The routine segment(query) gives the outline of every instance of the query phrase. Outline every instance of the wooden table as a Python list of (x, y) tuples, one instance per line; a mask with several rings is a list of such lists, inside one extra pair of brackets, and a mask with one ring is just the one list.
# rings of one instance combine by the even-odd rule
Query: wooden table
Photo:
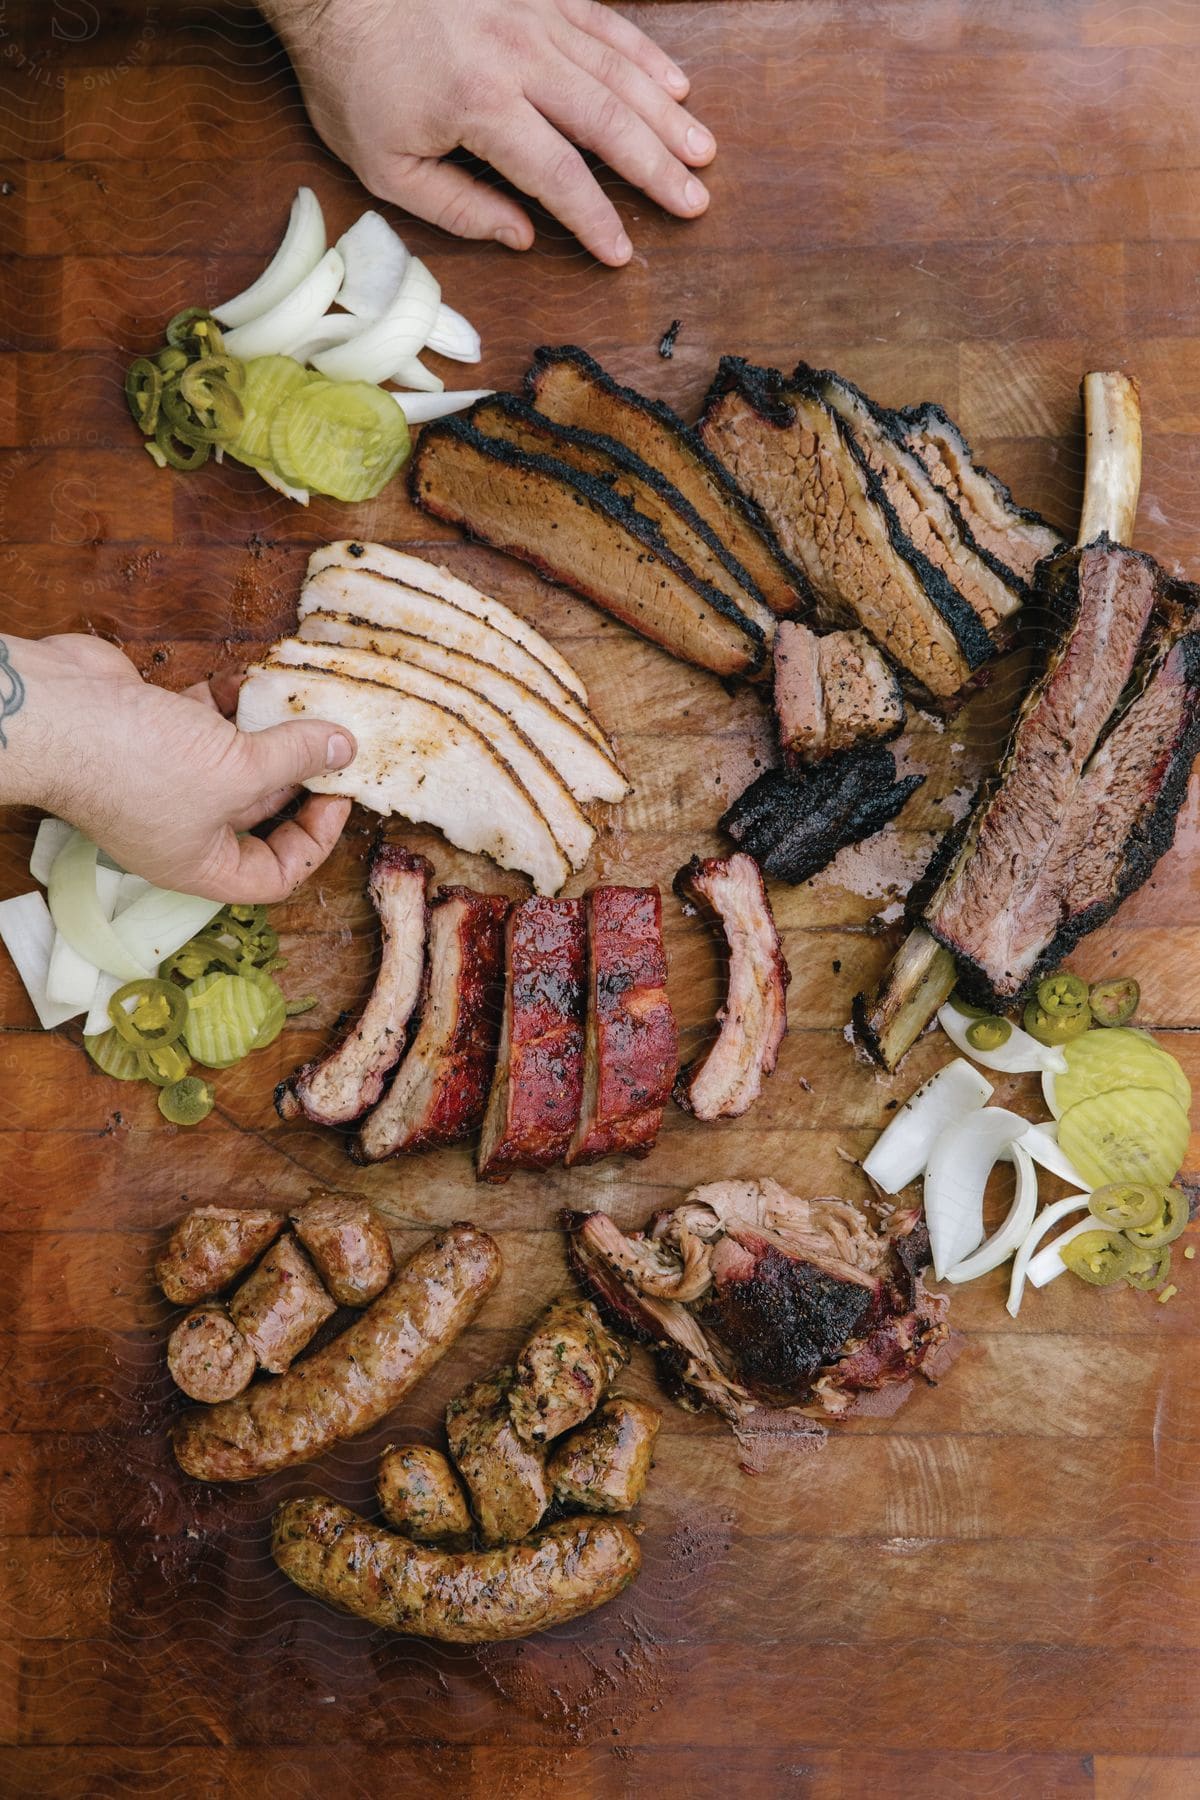
[[(334, 1136), (277, 1123), (271, 1087), (366, 990), (374, 947), (362, 878), (372, 824), (357, 816), (328, 872), (280, 913), (292, 992), (316, 991), (319, 1010), (220, 1084), (218, 1111), (193, 1133), (166, 1129), (147, 1090), (111, 1085), (90, 1070), (74, 1030), (40, 1036), (8, 966), (0, 970), (0, 1220), (8, 1296), (0, 1341), (0, 1792), (15, 1795), (1023, 1795), (1153, 1800), (1200, 1793), (1197, 1279), (1187, 1264), (1171, 1305), (1061, 1282), (1007, 1320), (1000, 1274), (954, 1296), (965, 1352), (940, 1388), (919, 1390), (896, 1419), (852, 1422), (818, 1451), (744, 1451), (717, 1421), (669, 1409), (644, 1520), (645, 1572), (610, 1609), (544, 1639), (477, 1652), (389, 1639), (311, 1604), (274, 1572), (265, 1545), (276, 1499), (322, 1486), (363, 1503), (378, 1446), (399, 1429), (432, 1438), (447, 1395), (511, 1349), (530, 1314), (566, 1279), (555, 1213), (564, 1202), (608, 1205), (629, 1225), (706, 1177), (769, 1174), (799, 1191), (866, 1195), (848, 1161), (946, 1049), (927, 1040), (891, 1082), (858, 1065), (842, 1034), (853, 993), (876, 977), (889, 945), (871, 923), (909, 883), (995, 746), (1003, 709), (992, 696), (943, 734), (919, 722), (903, 750), (931, 779), (888, 840), (775, 899), (793, 972), (790, 1039), (768, 1094), (746, 1121), (718, 1131), (672, 1115), (650, 1161), (478, 1191), (465, 1151), (357, 1171)], [(1087, 367), (1122, 365), (1142, 380), (1148, 434), (1139, 542), (1183, 570), (1200, 570), (1200, 115), (1200, 12), (1184, 0), (784, 0), (633, 9), (693, 74), (696, 105), (721, 139), (709, 217), (685, 228), (620, 191), (638, 254), (626, 273), (605, 273), (553, 231), (526, 258), (405, 230), (485, 336), (484, 381), (515, 383), (533, 346), (575, 338), (647, 390), (693, 407), (720, 352), (833, 364), (889, 403), (939, 397), (1018, 492), (1071, 528), (1082, 478), (1077, 383)], [(19, 634), (85, 628), (119, 639), (153, 678), (180, 686), (289, 628), (309, 548), (349, 532), (425, 547), (538, 622), (579, 663), (638, 788), (602, 840), (589, 875), (669, 883), (769, 745), (761, 703), (678, 665), (511, 562), (465, 546), (412, 511), (398, 486), (369, 507), (294, 509), (240, 469), (162, 475), (139, 450), (122, 407), (121, 368), (176, 308), (236, 291), (273, 249), (296, 184), (311, 181), (340, 231), (365, 198), (311, 137), (278, 47), (248, 9), (161, 0), (0, 5), (2, 305), (0, 515), (3, 626)], [(153, 1249), (188, 1200), (294, 1201), (322, 1182), (371, 1196), (410, 1244), (435, 1222), (470, 1216), (500, 1235), (507, 1275), (480, 1323), (391, 1425), (321, 1466), (236, 1492), (181, 1480), (163, 1435), (176, 1404), (161, 1361), (168, 1310), (150, 1283)], [(1138, 974), (1148, 1020), (1199, 1077), (1200, 968), (1195, 787), (1172, 856), (1074, 966)], [(690, 1046), (720, 992), (712, 940), (667, 900), (673, 989)], [(0, 892), (23, 891), (32, 820), (4, 817)], [(443, 876), (501, 887), (489, 869), (414, 831)], [(656, 348), (673, 317), (683, 321), (671, 363)], [(998, 1099), (1034, 1100), (1028, 1087), (1001, 1081)]]

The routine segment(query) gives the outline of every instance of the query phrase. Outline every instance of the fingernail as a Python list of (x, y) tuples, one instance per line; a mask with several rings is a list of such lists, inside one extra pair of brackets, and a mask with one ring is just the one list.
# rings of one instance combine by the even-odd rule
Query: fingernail
[(326, 768), (331, 769), (340, 769), (351, 762), (355, 753), (354, 747), (350, 739), (342, 733), (334, 733), (328, 739), (326, 753)]
[(691, 179), (686, 182), (684, 190), (684, 200), (687, 207), (693, 210), (701, 208), (707, 202), (707, 194), (705, 189), (698, 181)]
[(633, 247), (630, 238), (623, 230), (618, 235), (613, 244), (613, 255), (615, 260), (623, 263), (628, 261), (632, 254)]
[(688, 79), (682, 69), (673, 64), (668, 66), (666, 73), (667, 82), (673, 91), (681, 94), (687, 90), (689, 84)]
[(694, 125), (688, 128), (686, 136), (686, 143), (688, 151), (696, 156), (707, 155), (714, 149), (715, 141), (711, 133), (705, 128)]
[(511, 250), (518, 251), (523, 248), (523, 240), (516, 228), (511, 226), (503, 226), (497, 229), (495, 236), (497, 241)]

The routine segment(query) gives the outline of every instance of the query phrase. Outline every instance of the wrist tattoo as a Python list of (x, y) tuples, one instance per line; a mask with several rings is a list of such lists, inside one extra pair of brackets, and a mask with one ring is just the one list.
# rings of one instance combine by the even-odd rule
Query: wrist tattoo
[(5, 722), (21, 710), (26, 696), (25, 683), (12, 662), (8, 646), (4, 639), (0, 637), (0, 748), (7, 748), (7, 739), (4, 728)]

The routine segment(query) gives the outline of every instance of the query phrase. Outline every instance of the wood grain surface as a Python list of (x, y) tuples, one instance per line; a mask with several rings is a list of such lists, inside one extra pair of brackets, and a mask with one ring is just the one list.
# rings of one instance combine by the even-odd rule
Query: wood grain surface
[[(477, 1189), (465, 1150), (357, 1170), (336, 1135), (276, 1121), (271, 1089), (367, 991), (375, 949), (363, 880), (372, 822), (357, 814), (327, 872), (279, 913), (291, 991), (317, 993), (319, 1008), (219, 1084), (217, 1112), (191, 1133), (167, 1128), (148, 1089), (110, 1084), (87, 1065), (75, 1028), (42, 1036), (6, 962), (0, 969), (0, 1619), (0, 1793), (13, 1795), (364, 1796), (1028, 1796), (1163, 1800), (1200, 1794), (1200, 1282), (1186, 1263), (1171, 1305), (1060, 1282), (1007, 1319), (1000, 1273), (953, 1296), (964, 1352), (939, 1388), (921, 1388), (896, 1418), (853, 1421), (818, 1448), (740, 1446), (718, 1422), (669, 1408), (646, 1504), (642, 1578), (609, 1609), (539, 1640), (478, 1651), (392, 1639), (320, 1609), (277, 1575), (267, 1554), (268, 1516), (279, 1497), (323, 1488), (364, 1504), (378, 1448), (402, 1431), (433, 1440), (448, 1395), (513, 1348), (528, 1317), (565, 1281), (558, 1208), (601, 1203), (629, 1225), (704, 1178), (769, 1175), (800, 1192), (866, 1195), (852, 1166), (900, 1096), (946, 1057), (927, 1039), (890, 1082), (858, 1064), (843, 1035), (852, 996), (883, 968), (900, 895), (994, 753), (1015, 688), (1010, 676), (944, 731), (918, 720), (901, 759), (930, 778), (893, 833), (800, 889), (773, 892), (794, 978), (780, 1070), (747, 1120), (716, 1130), (672, 1113), (651, 1159)], [(1200, 9), (1190, 0), (742, 0), (628, 8), (691, 72), (696, 107), (720, 138), (709, 216), (684, 227), (613, 184), (637, 248), (626, 272), (603, 272), (552, 227), (525, 258), (404, 228), (484, 335), (483, 382), (512, 384), (537, 343), (577, 340), (645, 390), (694, 407), (721, 352), (832, 364), (887, 402), (941, 399), (1018, 493), (1073, 529), (1082, 471), (1077, 383), (1087, 367), (1124, 366), (1143, 384), (1147, 456), (1138, 542), (1181, 571), (1200, 573)], [(145, 672), (173, 687), (244, 660), (291, 623), (307, 551), (350, 532), (426, 549), (536, 622), (576, 661), (637, 785), (601, 837), (586, 877), (668, 883), (688, 856), (716, 849), (715, 819), (769, 750), (762, 702), (670, 661), (585, 605), (415, 514), (398, 484), (369, 506), (293, 508), (241, 468), (163, 475), (143, 456), (123, 410), (121, 372), (176, 308), (235, 292), (273, 250), (295, 185), (310, 181), (340, 232), (366, 199), (311, 135), (280, 49), (248, 7), (155, 0), (7, 0), (0, 25), (0, 616), (15, 634), (86, 628), (123, 642)], [(164, 1439), (175, 1404), (161, 1353), (170, 1312), (150, 1282), (155, 1245), (188, 1201), (294, 1202), (319, 1183), (370, 1196), (409, 1245), (436, 1223), (469, 1216), (500, 1236), (507, 1273), (478, 1325), (387, 1426), (311, 1468), (228, 1492), (181, 1479)], [(1194, 785), (1173, 854), (1074, 966), (1139, 976), (1147, 1017), (1200, 1083), (1200, 810)], [(691, 1051), (721, 991), (713, 939), (666, 899), (672, 989)], [(33, 819), (0, 814), (0, 893), (23, 891)], [(399, 832), (448, 878), (519, 890), (427, 834)], [(1030, 1084), (999, 1080), (998, 1101), (1034, 1104)], [(683, 320), (673, 361), (656, 354), (671, 319)], [(639, 1361), (630, 1388), (655, 1391)]]

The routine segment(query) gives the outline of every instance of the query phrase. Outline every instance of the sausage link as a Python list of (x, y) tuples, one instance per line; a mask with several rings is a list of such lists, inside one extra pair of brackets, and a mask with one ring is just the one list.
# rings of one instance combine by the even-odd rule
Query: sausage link
[(167, 1345), (168, 1366), (175, 1384), (192, 1399), (209, 1405), (233, 1399), (249, 1385), (257, 1366), (254, 1352), (223, 1307), (215, 1303), (193, 1308), (171, 1332)]
[(262, 1209), (242, 1209), (208, 1206), (193, 1208), (178, 1222), (156, 1267), (156, 1277), (167, 1300), (186, 1306), (219, 1294), (275, 1239), (285, 1222), (284, 1214)]
[(499, 1280), (503, 1260), (494, 1240), (470, 1224), (455, 1225), (422, 1244), (380, 1297), (339, 1336), (277, 1380), (255, 1384), (245, 1396), (222, 1406), (185, 1415), (175, 1430), (176, 1459), (187, 1474), (209, 1481), (246, 1480), (316, 1457), (338, 1440), (358, 1435), (383, 1418), (421, 1380), (478, 1311)]
[(231, 1316), (264, 1369), (275, 1374), (284, 1373), (321, 1327), (337, 1310), (335, 1302), (326, 1291), (310, 1261), (291, 1233), (280, 1237), (228, 1301)]
[(642, 1499), (662, 1418), (657, 1408), (635, 1400), (614, 1397), (606, 1401), (585, 1425), (561, 1440), (549, 1462), (547, 1471), (557, 1503), (603, 1513), (623, 1512), (633, 1507)]
[(383, 1291), (395, 1270), (389, 1234), (368, 1204), (331, 1193), (317, 1196), (291, 1215), (296, 1234), (307, 1250), (331, 1295), (339, 1305), (363, 1307)]
[(466, 1497), (449, 1459), (439, 1451), (423, 1445), (390, 1446), (382, 1455), (375, 1482), (381, 1513), (389, 1526), (418, 1543), (444, 1543), (448, 1540), (470, 1538), (472, 1523)]
[(418, 1545), (369, 1524), (350, 1509), (324, 1496), (286, 1501), (275, 1514), (272, 1549), (276, 1563), (291, 1580), (316, 1598), (386, 1629), (448, 1642), (473, 1643), (513, 1640), (581, 1616), (614, 1598), (638, 1573), (641, 1555), (635, 1535), (622, 1521), (591, 1516), (563, 1519), (523, 1544), (458, 1555)]

